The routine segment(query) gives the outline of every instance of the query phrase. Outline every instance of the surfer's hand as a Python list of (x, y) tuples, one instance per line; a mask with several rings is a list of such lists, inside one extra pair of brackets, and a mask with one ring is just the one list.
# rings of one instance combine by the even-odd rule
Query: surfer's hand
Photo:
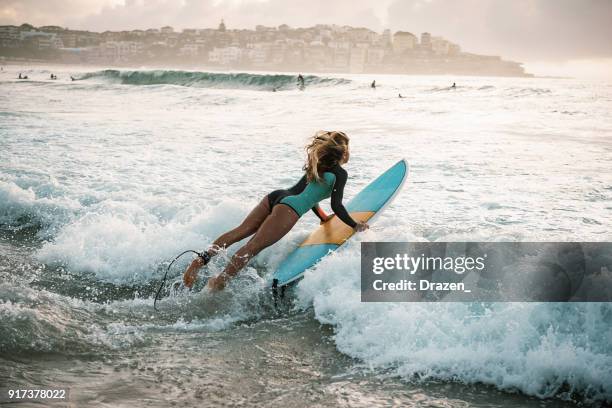
[(369, 225), (367, 223), (361, 222), (360, 223), (356, 223), (358, 224), (354, 227), (354, 230), (358, 232), (362, 232), (368, 229), (369, 229)]
[(330, 220), (334, 217), (334, 214), (329, 214), (331, 215), (327, 215), (324, 220), (321, 220), (320, 225), (322, 225), (329, 221)]

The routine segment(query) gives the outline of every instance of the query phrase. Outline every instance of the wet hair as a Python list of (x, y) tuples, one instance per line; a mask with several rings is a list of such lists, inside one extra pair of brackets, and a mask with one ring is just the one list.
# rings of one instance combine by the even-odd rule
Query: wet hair
[(315, 134), (310, 143), (306, 146), (307, 160), (304, 168), (308, 181), (321, 181), (321, 174), (339, 164), (347, 151), (349, 140), (348, 136), (344, 132), (338, 131), (320, 131)]

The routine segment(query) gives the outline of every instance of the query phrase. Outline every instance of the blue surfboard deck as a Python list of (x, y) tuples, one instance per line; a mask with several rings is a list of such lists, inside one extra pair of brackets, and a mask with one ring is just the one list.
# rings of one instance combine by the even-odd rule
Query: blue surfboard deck
[[(339, 247), (355, 233), (335, 217), (331, 221), (319, 227), (299, 246), (284, 259), (272, 276), (273, 286), (281, 287), (300, 279), (306, 271), (317, 263), (325, 256)], [(355, 220), (367, 220), (370, 224), (376, 217), (393, 199), (400, 190), (408, 174), (408, 163), (402, 159), (369, 184), (344, 206)], [(330, 224), (333, 220), (335, 224)]]

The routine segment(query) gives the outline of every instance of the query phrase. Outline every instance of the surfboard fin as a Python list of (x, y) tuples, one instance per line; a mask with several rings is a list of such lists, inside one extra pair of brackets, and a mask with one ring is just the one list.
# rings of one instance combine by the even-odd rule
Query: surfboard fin
[(273, 279), (272, 284), (272, 294), (275, 308), (276, 307), (278, 306), (277, 301), (278, 303), (278, 279)]
[(279, 289), (278, 284), (278, 279), (273, 279), (272, 282), (272, 293), (274, 302), (274, 306), (277, 307), (280, 300), (284, 299), (285, 292), (286, 286), (281, 286)]

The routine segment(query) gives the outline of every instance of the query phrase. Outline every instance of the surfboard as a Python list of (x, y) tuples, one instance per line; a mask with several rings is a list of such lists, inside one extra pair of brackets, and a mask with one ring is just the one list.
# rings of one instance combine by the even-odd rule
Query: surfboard
[[(294, 250), (283, 260), (272, 276), (272, 288), (281, 288), (302, 278), (306, 270), (318, 263), (324, 256), (340, 247), (355, 233), (353, 229), (344, 223), (337, 217), (333, 217), (332, 219), (320, 226), (313, 232)], [(408, 173), (408, 163), (402, 159), (369, 184), (344, 206), (355, 221), (372, 223), (375, 219), (393, 199), (401, 189)]]

